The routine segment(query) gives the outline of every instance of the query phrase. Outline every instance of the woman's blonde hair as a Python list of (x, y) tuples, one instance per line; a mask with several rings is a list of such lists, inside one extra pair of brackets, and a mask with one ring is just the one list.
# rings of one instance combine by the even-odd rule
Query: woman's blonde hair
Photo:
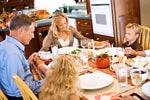
[(60, 55), (59, 57), (52, 62), (51, 66), (46, 75), (45, 81), (41, 87), (41, 93), (39, 95), (39, 99), (42, 100), (66, 100), (68, 99), (70, 94), (76, 94), (80, 96), (81, 94), (81, 92), (78, 86), (78, 77), (77, 66), (78, 66), (74, 58), (71, 57), (66, 55)]
[(129, 23), (126, 25), (126, 29), (129, 29), (130, 28), (134, 30), (135, 34), (139, 34), (140, 36), (141, 32), (141, 28), (139, 24), (133, 23)]
[(52, 24), (50, 28), (50, 30), (54, 31), (53, 32), (53, 36), (57, 38), (59, 37), (59, 30), (57, 25), (59, 24), (62, 18), (65, 18), (68, 26), (67, 25), (66, 32), (67, 35), (69, 31), (69, 25), (68, 25), (69, 21), (68, 23), (68, 18), (66, 14), (59, 12), (58, 12), (54, 14), (52, 18)]

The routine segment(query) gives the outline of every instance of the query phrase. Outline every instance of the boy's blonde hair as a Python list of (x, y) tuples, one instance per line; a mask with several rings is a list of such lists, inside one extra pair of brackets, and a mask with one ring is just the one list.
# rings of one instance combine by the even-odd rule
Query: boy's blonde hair
[(135, 23), (129, 23), (126, 25), (126, 29), (133, 29), (135, 34), (139, 34), (140, 35), (142, 30), (141, 29), (140, 25)]

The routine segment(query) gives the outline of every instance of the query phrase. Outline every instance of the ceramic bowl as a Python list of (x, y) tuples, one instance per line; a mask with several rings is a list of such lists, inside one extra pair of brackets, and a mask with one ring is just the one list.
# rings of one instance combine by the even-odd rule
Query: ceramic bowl
[(129, 72), (139, 70), (140, 69), (142, 74), (142, 83), (144, 83), (148, 78), (148, 70), (144, 68), (140, 68), (138, 69), (131, 69), (131, 71)]
[(51, 55), (51, 54), (48, 50), (48, 52), (43, 51), (39, 51), (38, 53), (40, 57), (40, 59), (47, 60), (51, 58), (52, 58)]

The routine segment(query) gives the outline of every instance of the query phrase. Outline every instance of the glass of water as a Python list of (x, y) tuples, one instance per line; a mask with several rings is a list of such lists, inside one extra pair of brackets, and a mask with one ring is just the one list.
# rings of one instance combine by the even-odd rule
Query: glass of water
[(142, 82), (142, 74), (141, 69), (132, 69), (130, 72), (132, 82), (136, 87), (137, 92), (139, 92), (138, 86), (139, 88), (139, 86)]
[(119, 63), (116, 69), (117, 78), (119, 83), (122, 88), (123, 85), (123, 87), (127, 86), (127, 67), (125, 65), (120, 63), (120, 65)]
[(51, 50), (53, 58), (57, 57), (58, 55), (58, 45), (57, 44), (53, 44), (52, 46), (51, 44)]

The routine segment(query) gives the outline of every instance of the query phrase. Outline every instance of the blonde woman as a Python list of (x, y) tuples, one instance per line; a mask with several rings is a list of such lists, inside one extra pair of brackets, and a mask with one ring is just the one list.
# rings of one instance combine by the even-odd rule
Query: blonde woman
[(79, 40), (87, 38), (85, 37), (78, 32), (74, 27), (70, 26), (69, 25), (68, 18), (64, 13), (58, 12), (54, 14), (52, 18), (52, 23), (47, 36), (44, 38), (43, 43), (41, 50), (44, 51), (49, 51), (51, 45), (56, 44), (57, 44), (59, 48), (62, 47), (69, 46), (73, 46), (74, 38), (74, 37), (78, 39)]
[[(41, 88), (41, 93), (39, 95), (39, 99), (42, 100), (80, 100), (82, 95), (80, 90), (78, 86), (78, 73), (76, 69), (78, 65), (77, 64), (74, 59), (74, 58), (71, 57), (66, 55), (61, 55), (53, 61), (51, 66), (46, 75), (45, 81), (44, 82)], [(86, 99), (81, 99), (84, 100), (88, 100)]]

